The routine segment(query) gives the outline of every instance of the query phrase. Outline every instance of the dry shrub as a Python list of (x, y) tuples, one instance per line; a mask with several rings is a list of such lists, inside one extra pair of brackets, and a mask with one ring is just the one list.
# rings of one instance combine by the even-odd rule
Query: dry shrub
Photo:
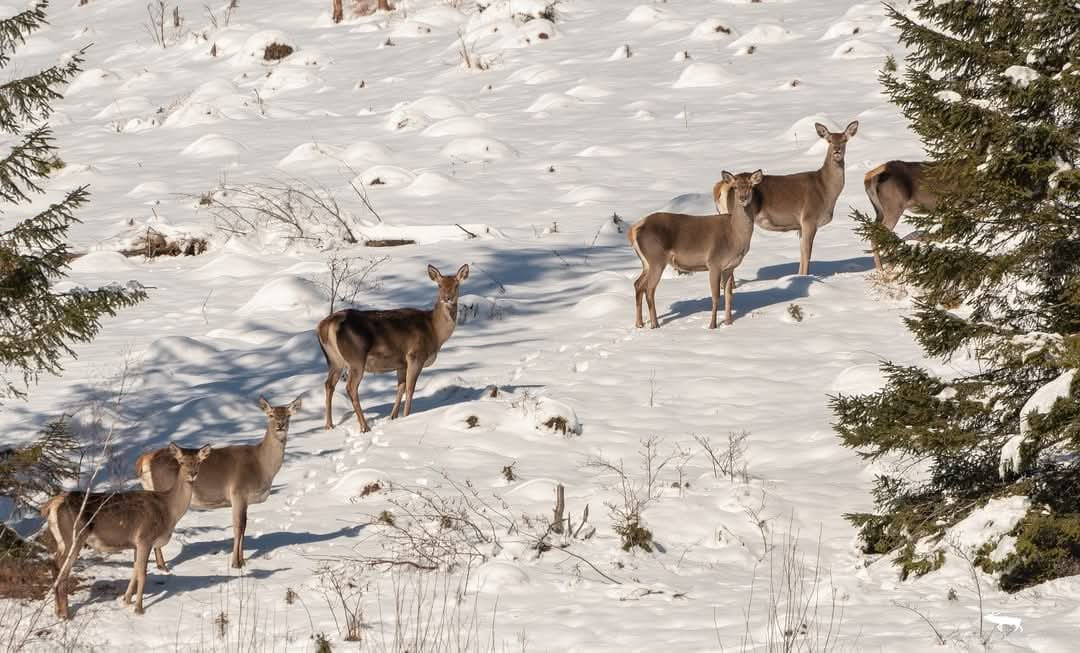
[(202, 254), (207, 250), (208, 244), (206, 239), (197, 237), (182, 237), (170, 239), (160, 232), (148, 229), (146, 233), (137, 240), (132, 248), (120, 252), (126, 257), (144, 256), (151, 259), (161, 256), (192, 256)]
[(285, 58), (289, 56), (294, 52), (294, 48), (290, 45), (274, 42), (265, 47), (263, 58), (267, 61), (277, 61)]
[[(23, 600), (40, 600), (45, 598), (51, 588), (54, 579), (55, 569), (52, 552), (55, 548), (51, 535), (46, 531), (36, 538), (24, 540), (6, 526), (0, 524), (0, 598)], [(67, 580), (69, 593), (76, 591), (82, 580), (71, 575)]]

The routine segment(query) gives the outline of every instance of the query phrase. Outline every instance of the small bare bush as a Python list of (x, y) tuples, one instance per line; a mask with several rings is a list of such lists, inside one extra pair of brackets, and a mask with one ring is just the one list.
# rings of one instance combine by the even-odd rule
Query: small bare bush
[(355, 565), (338, 565), (333, 567), (325, 566), (318, 571), (324, 590), (324, 597), (340, 634), (346, 642), (361, 642), (364, 627), (363, 612), (361, 604), (364, 594), (364, 588), (359, 568)]
[(294, 48), (291, 45), (274, 42), (267, 45), (264, 50), (263, 59), (267, 61), (279, 61), (289, 56), (294, 52)]
[(713, 470), (714, 478), (720, 479), (726, 476), (733, 484), (737, 478), (741, 478), (745, 482), (749, 477), (744, 457), (747, 450), (747, 440), (750, 434), (746, 431), (728, 433), (726, 443), (719, 446), (711, 441), (707, 436), (699, 435), (693, 435), (694, 439), (702, 448), (708, 457)]
[(378, 287), (378, 281), (372, 278), (372, 273), (381, 265), (390, 260), (390, 257), (349, 258), (333, 255), (327, 261), (328, 273), (324, 281), (319, 284), (327, 293), (330, 299), (329, 312), (333, 313), (339, 304), (350, 305), (355, 305), (357, 296), (363, 291)]

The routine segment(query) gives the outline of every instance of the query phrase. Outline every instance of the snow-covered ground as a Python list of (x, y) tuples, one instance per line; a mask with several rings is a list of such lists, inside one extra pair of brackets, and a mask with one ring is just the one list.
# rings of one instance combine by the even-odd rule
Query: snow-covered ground
[[(394, 649), (393, 621), (444, 621), (489, 651), (762, 650), (788, 538), (795, 537), (808, 589), (818, 569), (819, 609), (795, 624), (797, 641), (819, 650), (830, 621), (838, 650), (927, 651), (937, 640), (922, 611), (954, 649), (979, 648), (980, 595), (962, 559), (923, 579), (901, 582), (887, 560), (868, 564), (843, 513), (868, 510), (875, 467), (841, 446), (830, 426), (827, 394), (870, 391), (880, 382), (877, 361), (914, 362), (922, 355), (901, 322), (908, 300), (871, 282), (872, 260), (853, 230), (850, 207), (869, 212), (861, 175), (888, 158), (920, 158), (920, 146), (875, 81), (885, 56), (903, 54), (878, 2), (798, 2), (563, 0), (553, 23), (520, 15), (543, 9), (545, 2), (495, 0), (482, 14), (470, 0), (408, 0), (394, 13), (330, 22), (330, 1), (242, 0), (237, 8), (181, 1), (182, 35), (166, 26), (167, 48), (151, 39), (143, 2), (58, 3), (10, 70), (28, 70), (92, 42), (84, 72), (70, 87), (53, 121), (66, 167), (55, 178), (56, 189), (89, 183), (93, 196), (72, 236), (84, 256), (73, 263), (69, 282), (89, 285), (134, 279), (151, 288), (149, 300), (113, 319), (58, 379), (44, 379), (27, 402), (6, 404), (0, 418), (6, 439), (21, 439), (61, 412), (74, 412), (100, 436), (115, 425), (115, 462), (105, 474), (132, 484), (134, 458), (171, 440), (187, 445), (252, 442), (265, 427), (257, 396), (282, 404), (302, 394), (305, 407), (292, 423), (286, 459), (269, 500), (250, 510), (245, 571), (229, 569), (230, 511), (189, 512), (165, 550), (173, 573), (151, 571), (144, 617), (117, 603), (130, 571), (130, 555), (83, 554), (79, 569), (91, 582), (72, 597), (74, 624), (51, 627), (39, 644), (48, 649), (67, 639), (93, 650), (313, 649), (312, 633), (325, 633), (336, 650), (345, 650), (341, 607), (319, 569), (342, 559), (383, 555), (389, 527), (371, 522), (404, 498), (391, 485), (456, 497), (464, 483), (514, 517), (550, 515), (559, 482), (575, 522), (587, 503), (596, 534), (536, 556), (512, 533), (471, 573), (461, 602), (409, 620), (394, 600), (417, 602), (416, 591), (464, 587), (461, 577), (353, 567), (368, 645)], [(711, 188), (722, 170), (779, 173), (817, 168), (825, 152), (813, 122), (839, 129), (856, 118), (861, 127), (847, 147), (847, 182), (832, 223), (817, 234), (810, 276), (798, 276), (797, 237), (758, 230), (736, 277), (734, 326), (709, 331), (706, 275), (666, 277), (657, 291), (663, 329), (634, 330), (632, 281), (641, 269), (623, 233), (626, 223), (666, 206), (693, 213), (712, 211)], [(340, 383), (333, 431), (322, 430), (324, 364), (312, 327), (328, 312), (327, 261), (333, 256), (388, 259), (374, 266), (355, 297), (358, 307), (427, 306), (435, 294), (424, 268), (431, 262), (448, 274), (467, 261), (473, 272), (462, 288), (462, 322), (419, 382), (413, 415), (390, 423), (394, 375), (367, 375), (360, 392), (373, 432), (360, 435)], [(271, 229), (229, 239), (200, 197), (228, 202), (220, 187), (263, 183), (323, 186), (337, 197), (358, 239), (409, 238), (418, 244), (382, 249), (332, 242), (333, 229), (292, 241)], [(982, 624), (994, 650), (1075, 651), (1080, 581), (1067, 578), (1009, 597), (981, 578)], [(644, 481), (640, 452), (650, 438), (663, 457), (682, 451), (660, 471), (644, 519), (658, 544), (653, 553), (621, 551), (605, 502), (621, 502), (618, 475), (594, 462), (622, 463), (633, 484)], [(148, 229), (210, 237), (209, 251), (201, 256), (144, 260), (115, 254)], [(746, 431), (745, 478), (718, 478), (695, 435), (719, 443)], [(987, 523), (964, 526), (997, 534), (1019, 507), (999, 504)], [(279, 63), (263, 61), (262, 48), (275, 40), (297, 50)], [(570, 420), (566, 435), (543, 426), (554, 415)], [(363, 182), (379, 224), (352, 190)], [(465, 69), (461, 48), (480, 69)], [(375, 481), (384, 489), (360, 498)]]

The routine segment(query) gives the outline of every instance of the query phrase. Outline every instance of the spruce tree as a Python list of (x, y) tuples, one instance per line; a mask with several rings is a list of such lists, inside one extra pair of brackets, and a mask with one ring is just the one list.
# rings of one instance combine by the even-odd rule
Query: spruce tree
[[(61, 98), (60, 89), (80, 71), (82, 51), (57, 64), (26, 77), (14, 78), (0, 85), (0, 128), (12, 145), (0, 162), (0, 312), (0, 401), (24, 397), (30, 385), (43, 374), (60, 374), (64, 357), (73, 356), (72, 344), (91, 340), (98, 332), (102, 318), (144, 299), (141, 288), (116, 286), (57, 292), (52, 285), (65, 275), (70, 256), (66, 240), (67, 231), (77, 220), (73, 212), (88, 200), (87, 187), (71, 189), (28, 218), (17, 216), (45, 193), (44, 185), (50, 174), (63, 165), (57, 154), (48, 122), (53, 102)], [(66, 455), (75, 446), (62, 421), (52, 423), (31, 446), (0, 449), (0, 494), (12, 500), (15, 512), (29, 504), (34, 496), (52, 490), (76, 470)], [(26, 38), (45, 24), (48, 1), (40, 0), (29, 9), (0, 21), (0, 69), (8, 69), (15, 49), (25, 43)]]
[[(919, 136), (932, 164), (929, 183), (941, 198), (936, 210), (909, 219), (928, 236), (923, 243), (904, 241), (860, 214), (862, 234), (873, 241), (915, 297), (913, 314), (904, 320), (927, 355), (950, 363), (953, 371), (943, 376), (918, 365), (882, 364), (886, 386), (874, 394), (833, 397), (837, 431), (845, 444), (869, 458), (892, 461), (896, 470), (876, 478), (874, 513), (847, 515), (859, 530), (866, 553), (893, 555), (904, 577), (938, 568), (948, 547), (944, 531), (993, 498), (1024, 494), (1032, 506), (1014, 532), (1016, 547), (1003, 561), (990, 561), (991, 541), (976, 558), (986, 571), (1000, 572), (1001, 587), (1014, 590), (1056, 577), (1080, 573), (1080, 373), (1080, 307), (1080, 133), (1080, 7), (1070, 0), (970, 0), (963, 2), (919, 1), (906, 13), (888, 9), (909, 53), (901, 66), (890, 60), (880, 77), (885, 90)], [(1033, 395), (1053, 382), (1060, 389), (1034, 411), (1025, 409)]]

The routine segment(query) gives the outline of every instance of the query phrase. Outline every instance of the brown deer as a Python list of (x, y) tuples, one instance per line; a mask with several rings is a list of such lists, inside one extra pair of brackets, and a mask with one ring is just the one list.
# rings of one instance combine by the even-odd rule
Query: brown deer
[[(282, 466), (290, 420), (302, 406), (300, 397), (285, 406), (272, 406), (261, 396), (258, 402), (269, 420), (262, 440), (258, 444), (226, 446), (212, 449), (201, 467), (199, 476), (193, 487), (192, 506), (205, 509), (232, 507), (233, 545), (231, 566), (235, 568), (242, 568), (244, 564), (243, 541), (246, 531), (248, 506), (266, 501), (270, 494), (273, 479)], [(176, 477), (176, 458), (170, 453), (170, 449), (162, 449), (141, 455), (136, 462), (136, 473), (145, 489), (160, 491), (172, 488)], [(159, 569), (167, 571), (161, 547), (156, 545), (154, 549), (156, 565)]]
[[(927, 171), (926, 163), (918, 162), (909, 162), (894, 160), (880, 165), (867, 172), (864, 178), (864, 185), (866, 193), (874, 208), (877, 222), (882, 224), (891, 231), (894, 230), (902, 214), (908, 209), (933, 210), (938, 202), (937, 194), (928, 189), (924, 178)], [(873, 249), (875, 265), (879, 271), (883, 268), (876, 245)]]
[(679, 271), (708, 271), (712, 302), (710, 329), (716, 328), (719, 297), (723, 287), (725, 298), (725, 324), (732, 324), (732, 300), (734, 285), (734, 271), (748, 251), (754, 226), (751, 204), (754, 188), (762, 182), (763, 174), (759, 169), (752, 173), (732, 174), (724, 170), (721, 178), (734, 189), (731, 213), (708, 216), (696, 216), (663, 212), (651, 214), (633, 225), (628, 233), (628, 237), (642, 264), (642, 272), (635, 282), (635, 327), (644, 327), (642, 315), (642, 296), (647, 299), (652, 328), (660, 327), (655, 308), (655, 290), (668, 263)]
[(124, 596), (124, 603), (130, 605), (132, 594), (136, 593), (135, 614), (143, 614), (143, 595), (150, 549), (168, 543), (178, 521), (188, 509), (192, 496), (192, 484), (197, 480), (201, 464), (211, 452), (209, 446), (196, 450), (183, 450), (171, 443), (165, 451), (175, 463), (171, 489), (164, 491), (139, 490), (126, 492), (102, 493), (67, 492), (50, 499), (41, 510), (57, 546), (56, 558), (57, 574), (55, 585), (56, 612), (60, 618), (69, 619), (67, 578), (83, 546), (88, 545), (101, 552), (115, 552), (135, 549), (135, 559), (131, 578)]
[(404, 396), (404, 417), (410, 414), (415, 385), (422, 368), (433, 364), (441, 347), (453, 333), (457, 318), (459, 285), (470, 275), (468, 264), (461, 266), (455, 276), (444, 276), (432, 265), (428, 265), (428, 275), (438, 286), (438, 293), (432, 310), (407, 308), (387, 310), (362, 310), (349, 309), (337, 311), (317, 324), (317, 335), (329, 369), (325, 384), (325, 426), (327, 430), (334, 428), (332, 414), (332, 398), (336, 385), (344, 370), (348, 370), (346, 388), (362, 432), (370, 431), (359, 401), (358, 388), (365, 372), (397, 372), (397, 391), (390, 418), (396, 419)]
[[(831, 222), (836, 202), (843, 188), (845, 179), (844, 160), (847, 141), (857, 133), (859, 121), (853, 121), (841, 132), (830, 132), (826, 126), (815, 122), (816, 133), (828, 143), (825, 159), (819, 170), (783, 175), (766, 175), (754, 192), (753, 211), (757, 225), (769, 231), (798, 231), (800, 236), (800, 275), (808, 274), (814, 238), (818, 229)], [(720, 212), (731, 212), (733, 199), (728, 194), (729, 184), (722, 180), (714, 186), (714, 199)]]

